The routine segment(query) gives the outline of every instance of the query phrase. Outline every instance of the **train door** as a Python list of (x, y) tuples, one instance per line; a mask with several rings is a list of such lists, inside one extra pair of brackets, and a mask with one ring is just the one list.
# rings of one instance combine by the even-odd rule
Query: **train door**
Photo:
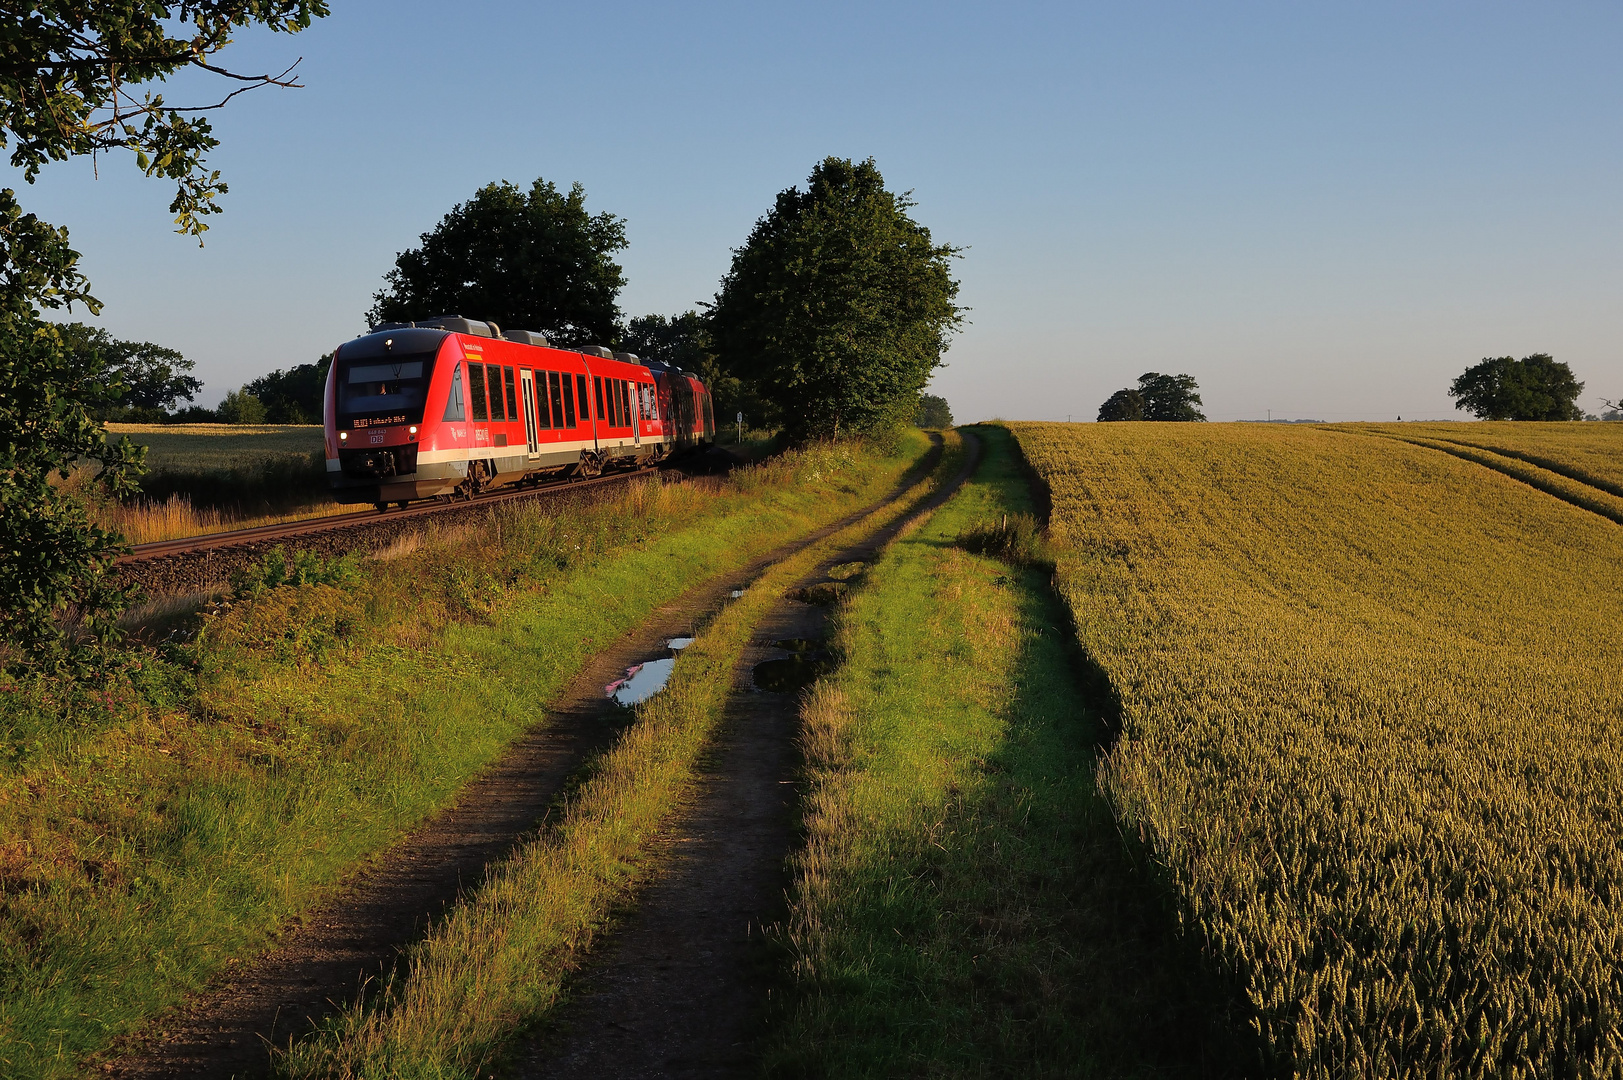
[(538, 433), (536, 424), (535, 397), (532, 371), (528, 369), (520, 369), (522, 396), (522, 408), (524, 419), (528, 456), (533, 459), (539, 456)]

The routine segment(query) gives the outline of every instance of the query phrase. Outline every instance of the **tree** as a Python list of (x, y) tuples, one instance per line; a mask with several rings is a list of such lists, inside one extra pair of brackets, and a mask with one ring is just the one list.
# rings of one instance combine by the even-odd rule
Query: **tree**
[(1204, 414), (1197, 408), (1202, 402), (1195, 379), (1188, 374), (1170, 375), (1150, 372), (1140, 376), (1138, 391), (1143, 401), (1143, 419), (1151, 421), (1169, 421), (1192, 422), (1206, 420)]
[(264, 404), (265, 422), (276, 424), (312, 424), (322, 422), (325, 386), (332, 358), (329, 353), (314, 363), (297, 365), (285, 370), (279, 369), (248, 383), (244, 389)]
[(763, 419), (770, 410), (742, 380), (721, 367), (715, 352), (709, 315), (691, 310), (681, 315), (669, 318), (657, 314), (632, 318), (619, 337), (624, 348), (642, 358), (658, 360), (697, 374), (711, 391), (715, 415), (728, 423), (739, 412), (755, 423)]
[(1097, 418), (1099, 422), (1115, 421), (1140, 421), (1145, 419), (1145, 402), (1143, 396), (1138, 390), (1130, 389), (1117, 390), (1100, 408)]
[[(50, 481), (67, 476), (78, 462), (96, 466), (98, 483), (114, 494), (131, 490), (145, 449), (109, 440), (93, 412), (112, 403), (107, 372), (71, 350), (60, 327), (42, 321), (40, 309), (99, 309), (64, 230), (24, 213), (10, 188), (0, 190), (0, 642), (0, 661), (8, 666), (59, 668), (83, 656), (69, 646), (62, 618), (71, 611), (94, 642), (110, 641), (125, 593), (109, 584), (105, 572), (122, 540), (90, 523), (83, 506)], [(265, 85), (295, 86), (286, 75), (244, 76), (211, 63), (235, 29), (259, 23), (279, 32), (296, 32), (327, 12), (324, 0), (197, 0), (182, 7), (166, 4), (69, 3), (58, 0), (5, 5), (0, 72), (0, 147), (11, 148), (10, 163), (32, 184), (46, 162), (121, 149), (130, 150), (143, 173), (177, 183), (171, 206), (178, 232), (200, 237), (226, 186), (203, 159), (218, 143), (201, 113), (221, 107), (242, 91)], [(161, 95), (134, 96), (133, 89), (187, 68), (228, 78), (234, 88), (213, 104), (171, 107)]]
[(219, 421), (226, 424), (253, 425), (265, 423), (267, 414), (265, 405), (245, 388), (228, 392), (221, 404), (215, 411)]
[(550, 182), (538, 178), (527, 192), (505, 181), (482, 186), (467, 203), (456, 205), (432, 231), (421, 235), (422, 246), (399, 254), (367, 316), (372, 321), (408, 321), (452, 314), (493, 321), (506, 328), (540, 331), (562, 346), (613, 343), (619, 317), (616, 297), (625, 283), (621, 268), (610, 256), (627, 246), (624, 220), (607, 213), (588, 214), (583, 186), (576, 182), (566, 195)]
[(953, 418), (949, 404), (943, 397), (929, 394), (920, 394), (914, 417), (914, 426), (927, 429), (944, 429), (953, 426)]
[(712, 331), (722, 367), (756, 389), (773, 408), (791, 440), (831, 436), (902, 421), (909, 415), (963, 317), (949, 263), (960, 249), (934, 243), (929, 230), (910, 218), (911, 197), (888, 192), (872, 158), (860, 163), (829, 157), (814, 169), (804, 190), (786, 189), (736, 252), (712, 308)]
[(182, 400), (190, 401), (202, 387), (201, 381), (187, 374), (195, 365), (175, 350), (151, 343), (125, 341), (113, 338), (104, 330), (71, 322), (59, 328), (65, 345), (79, 363), (90, 369), (101, 369), (114, 395), (110, 407), (102, 410), (102, 419), (159, 420)]
[(1486, 358), (1468, 368), (1450, 384), (1449, 395), (1457, 399), (1456, 408), (1470, 411), (1481, 420), (1569, 421), (1582, 419), (1582, 411), (1575, 403), (1585, 384), (1577, 381), (1569, 366), (1546, 354), (1533, 354), (1518, 361), (1511, 357)]

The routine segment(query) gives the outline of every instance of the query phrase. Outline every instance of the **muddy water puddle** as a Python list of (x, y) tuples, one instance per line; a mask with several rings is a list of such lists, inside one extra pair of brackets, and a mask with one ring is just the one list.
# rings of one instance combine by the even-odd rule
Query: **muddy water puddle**
[[(676, 660), (675, 655), (651, 660), (629, 667), (624, 677), (605, 686), (605, 695), (623, 706), (633, 706), (644, 702), (664, 689), (672, 674)], [(679, 652), (693, 644), (694, 638), (690, 636), (667, 639), (666, 646), (674, 653)]]
[(826, 649), (825, 640), (792, 638), (773, 641), (772, 647), (788, 652), (789, 656), (763, 661), (755, 666), (751, 674), (756, 689), (776, 693), (794, 693), (804, 689), (836, 667), (835, 657)]

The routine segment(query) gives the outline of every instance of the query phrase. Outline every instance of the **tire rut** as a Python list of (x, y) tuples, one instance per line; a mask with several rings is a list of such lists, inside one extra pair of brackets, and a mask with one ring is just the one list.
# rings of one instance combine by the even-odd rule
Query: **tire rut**
[(460, 897), (534, 831), (583, 764), (614, 741), (629, 715), (606, 698), (602, 689), (630, 666), (658, 653), (666, 639), (692, 634), (729, 599), (731, 592), (772, 565), (902, 496), (933, 469), (943, 450), (938, 436), (930, 452), (881, 499), (737, 569), (714, 577), (654, 611), (644, 623), (595, 656), (570, 683), (546, 716), (461, 790), (452, 805), (364, 864), (318, 906), (286, 924), (269, 950), (225, 974), (213, 985), (100, 1056), (103, 1074), (145, 1080), (176, 1077), (248, 1078), (270, 1076), (273, 1046), (283, 1047), (359, 997), (393, 968), (405, 948), (421, 937)]
[[(662, 836), (663, 863), (631, 912), (575, 982), (572, 999), (552, 1022), (512, 1056), (510, 1074), (526, 1078), (624, 1078), (743, 1075), (754, 1072), (753, 1044), (763, 1025), (776, 960), (764, 931), (782, 919), (789, 856), (794, 845), (798, 763), (799, 693), (759, 691), (752, 680), (756, 665), (786, 655), (774, 642), (825, 638), (831, 609), (786, 596), (762, 618), (733, 671), (732, 687), (716, 743), (707, 757), (687, 812)], [(885, 545), (927, 517), (963, 485), (980, 461), (980, 442), (966, 432), (963, 468), (915, 512), (832, 554), (797, 584), (802, 597), (841, 563), (871, 562)]]

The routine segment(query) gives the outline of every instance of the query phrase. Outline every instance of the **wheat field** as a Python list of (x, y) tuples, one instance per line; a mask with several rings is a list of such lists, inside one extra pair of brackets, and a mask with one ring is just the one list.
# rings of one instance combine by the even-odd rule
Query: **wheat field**
[[(1126, 836), (1170, 889), (1180, 922), (1246, 1002), (1268, 1070), (1298, 1076), (1619, 1076), (1623, 1066), (1623, 688), (1623, 533), (1613, 521), (1476, 462), (1369, 430), (1283, 429), (1261, 425), (1015, 424), (1012, 430), (1052, 497), (1051, 533), (1060, 555), (1056, 583), (1073, 614), (1082, 646), (1107, 674), (1120, 702), (1119, 730), (1100, 776)], [(1614, 437), (1599, 425), (1568, 425), (1586, 438)]]

